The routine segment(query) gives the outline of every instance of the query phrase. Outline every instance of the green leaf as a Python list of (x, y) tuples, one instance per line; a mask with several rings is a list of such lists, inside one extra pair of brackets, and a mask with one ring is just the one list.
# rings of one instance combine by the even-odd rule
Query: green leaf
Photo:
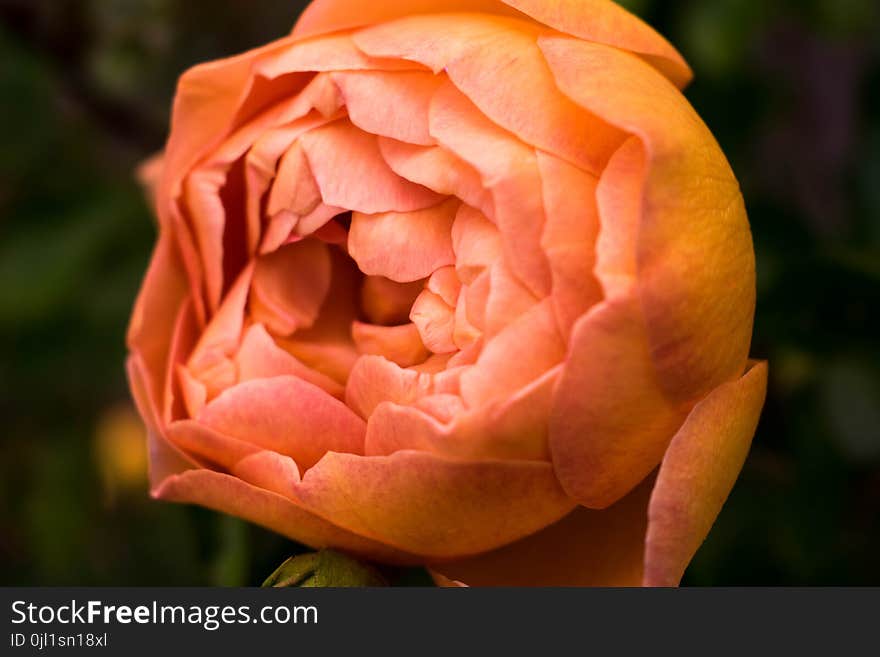
[(303, 554), (288, 558), (263, 582), (262, 587), (355, 587), (388, 586), (387, 581), (376, 569), (339, 552), (331, 550), (322, 550), (318, 552)]

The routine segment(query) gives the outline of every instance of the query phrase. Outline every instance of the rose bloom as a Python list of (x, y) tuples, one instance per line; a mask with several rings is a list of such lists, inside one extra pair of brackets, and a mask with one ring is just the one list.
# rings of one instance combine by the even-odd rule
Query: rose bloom
[(315, 548), (331, 547), (386, 564), (428, 565), (442, 584), (676, 585), (714, 521), (742, 466), (763, 404), (768, 368), (748, 359), (755, 300), (754, 253), (739, 186), (714, 138), (680, 92), (692, 74), (680, 55), (651, 28), (609, 0), (318, 0), (308, 7), (291, 35), (242, 55), (192, 68), (180, 79), (167, 148), (145, 169), (159, 221), (159, 239), (130, 324), (128, 372), (134, 396), (149, 430), (152, 494), (158, 498), (199, 504), (247, 519)]

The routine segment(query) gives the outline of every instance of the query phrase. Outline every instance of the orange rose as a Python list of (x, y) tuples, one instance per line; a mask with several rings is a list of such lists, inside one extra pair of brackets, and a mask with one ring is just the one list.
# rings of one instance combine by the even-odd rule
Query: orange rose
[(180, 80), (165, 158), (152, 166), (160, 237), (130, 324), (128, 368), (132, 390), (149, 429), (153, 494), (158, 498), (196, 503), (246, 518), (313, 547), (334, 547), (383, 562), (430, 565), (442, 580), (477, 584), (676, 584), (724, 502), (744, 461), (764, 398), (767, 366), (747, 361), (756, 293), (753, 248), (739, 187), (715, 140), (679, 91), (691, 75), (680, 55), (646, 25), (608, 0), (422, 0), (376, 3), (349, 0), (316, 0), (288, 37), (246, 54), (192, 68)]

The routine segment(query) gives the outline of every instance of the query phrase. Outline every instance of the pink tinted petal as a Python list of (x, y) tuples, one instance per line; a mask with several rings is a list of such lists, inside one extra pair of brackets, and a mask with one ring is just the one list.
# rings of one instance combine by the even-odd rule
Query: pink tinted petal
[(553, 391), (559, 372), (559, 366), (508, 399), (473, 409), (465, 409), (459, 397), (451, 395), (430, 395), (419, 400), (417, 408), (388, 403), (381, 403), (369, 418), (365, 447), (366, 455), (381, 455), (412, 449), (460, 459), (491, 459), (546, 460), (550, 457), (547, 445), (547, 422), (553, 398)]
[(292, 355), (277, 345), (265, 329), (262, 324), (254, 324), (246, 332), (235, 358), (240, 382), (256, 379), (288, 375), (296, 376), (323, 389), (329, 394), (341, 400), (344, 396), (344, 387), (328, 376), (308, 367)]
[(464, 368), (451, 366), (446, 370), (447, 362), (439, 355), (432, 357), (442, 359), (435, 368), (431, 358), (415, 367), (403, 368), (380, 356), (367, 355), (360, 358), (352, 369), (346, 388), (346, 404), (364, 418), (369, 417), (380, 403), (388, 401), (403, 405), (413, 404), (423, 398), (431, 395), (456, 393), (458, 389), (458, 378)]
[(482, 174), (484, 185), (492, 191), (495, 209), (494, 220), (500, 230), (505, 256), (514, 272), (534, 294), (545, 296), (550, 290), (550, 273), (546, 258), (540, 248), (540, 237), (544, 222), (544, 209), (542, 199), (540, 178), (535, 155), (533, 150), (485, 118), (468, 98), (447, 81), (435, 95), (431, 107), (431, 132), (439, 142), (476, 168)]
[(396, 325), (404, 323), (408, 320), (411, 307), (423, 287), (423, 281), (416, 281), (409, 283), (399, 283), (380, 276), (366, 276), (361, 289), (360, 304), (367, 318), (373, 323), (383, 325)]
[(550, 445), (557, 476), (568, 494), (586, 507), (605, 508), (623, 496), (657, 466), (670, 440), (688, 412), (688, 407), (670, 403), (657, 382), (647, 337), (637, 300), (631, 296), (604, 301), (592, 309), (574, 325), (564, 371), (558, 387), (550, 427)]
[(548, 463), (527, 461), (452, 461), (416, 451), (402, 451), (385, 457), (362, 457), (349, 454), (329, 453), (305, 475), (294, 496), (306, 508), (355, 533), (393, 545), (403, 550), (437, 558), (449, 558), (482, 552), (525, 536), (557, 520), (571, 510), (572, 503), (559, 488)]
[(436, 142), (430, 135), (428, 127), (428, 114), (431, 97), (443, 79), (428, 72), (411, 71), (399, 72), (365, 71), (334, 73), (332, 78), (342, 92), (351, 122), (366, 132), (413, 144), (432, 145)]
[(599, 511), (579, 507), (558, 522), (526, 538), (488, 553), (463, 560), (432, 565), (432, 571), (448, 582), (453, 581), (466, 586), (639, 586), (641, 582), (648, 500), (654, 479), (650, 478), (610, 508)]
[(565, 354), (565, 345), (560, 336), (549, 300), (545, 300), (514, 321), (486, 344), (475, 366), (461, 376), (461, 395), (468, 406), (474, 406), (491, 400), (505, 397), (524, 387), (563, 361)]
[(261, 256), (256, 260), (251, 288), (251, 312), (255, 320), (264, 324), (274, 333), (284, 336), (289, 335), (298, 329), (312, 326), (330, 288), (331, 264), (327, 246), (318, 240), (308, 239), (282, 247), (273, 253)]
[(302, 470), (310, 468), (328, 451), (362, 453), (365, 428), (364, 422), (342, 403), (319, 388), (293, 375), (244, 382), (227, 390), (205, 407), (198, 418), (199, 422), (215, 430), (251, 443), (260, 447), (291, 456)]
[(407, 367), (422, 362), (428, 357), (429, 353), (422, 342), (418, 330), (414, 324), (387, 327), (355, 322), (352, 328), (354, 341), (360, 353), (374, 355), (380, 355), (402, 367)]
[(427, 147), (409, 144), (380, 136), (379, 141), (381, 153), (391, 169), (400, 176), (410, 181), (424, 186), (440, 194), (454, 196), (462, 200), (464, 204), (480, 209), (485, 215), (494, 216), (494, 207), (491, 193), (484, 188), (478, 171), (446, 149), (438, 146)]
[(458, 350), (453, 338), (454, 328), (454, 308), (446, 304), (443, 298), (425, 288), (416, 300), (410, 312), (410, 318), (418, 330), (424, 344), (427, 348), (436, 353), (450, 353)]
[(258, 446), (214, 430), (194, 420), (182, 420), (172, 423), (168, 428), (167, 433), (169, 441), (192, 457), (213, 467), (218, 467), (229, 470), (240, 460), (262, 450)]
[(598, 212), (596, 206), (596, 178), (566, 162), (549, 154), (538, 152), (537, 157), (542, 180), (543, 197), (546, 210), (546, 220), (540, 244), (548, 257), (552, 279), (552, 295), (556, 316), (563, 334), (567, 337), (575, 321), (602, 297), (602, 292), (593, 273), (598, 227)]
[(219, 306), (223, 284), (223, 235), (225, 224), (225, 210), (220, 195), (220, 188), (225, 184), (227, 172), (224, 166), (198, 169), (187, 177), (185, 184), (185, 202), (189, 212), (198, 246), (207, 289), (209, 305), (213, 310)]
[(372, 215), (353, 213), (348, 242), (349, 253), (364, 274), (381, 276), (400, 282), (412, 282), (429, 276), (434, 270), (454, 263), (455, 257), (452, 249), (451, 228), (459, 203), (457, 199), (450, 199), (438, 205), (408, 213), (392, 212)]
[(495, 225), (476, 209), (466, 204), (462, 204), (455, 218), (451, 232), (455, 257), (455, 265), (458, 276), (463, 283), (471, 284), (478, 275), (501, 257), (501, 237)]
[(419, 558), (342, 529), (330, 522), (298, 506), (289, 498), (248, 483), (237, 477), (208, 470), (192, 470), (182, 474), (167, 477), (153, 492), (153, 496), (165, 500), (197, 504), (249, 520), (287, 537), (315, 548), (329, 547), (346, 550), (362, 557), (386, 563), (415, 564), (419, 562)]
[(436, 193), (401, 178), (388, 167), (379, 150), (376, 137), (357, 128), (346, 121), (339, 121), (311, 131), (301, 137), (301, 142), (308, 159), (310, 167), (326, 204), (369, 214), (384, 212), (410, 212), (435, 205), (442, 200)]
[(256, 452), (239, 460), (231, 469), (231, 473), (247, 483), (277, 494), (288, 497), (294, 487), (300, 480), (300, 475), (296, 464), (290, 457), (281, 455), (275, 452), (265, 450)]
[(643, 192), (644, 206), (639, 222), (637, 256), (640, 302), (643, 310), (658, 378), (666, 394), (678, 401), (695, 400), (720, 384), (739, 376), (745, 365), (751, 336), (755, 302), (755, 263), (750, 231), (739, 186), (717, 142), (681, 93), (663, 77), (639, 59), (598, 44), (557, 37), (542, 37), (539, 42), (561, 89), (576, 102), (642, 139), (648, 164)]
[(672, 441), (663, 459), (648, 511), (648, 525), (644, 584), (650, 586), (677, 586), (687, 565), (705, 538), (730, 492), (746, 458), (765, 398), (767, 378), (767, 364), (762, 362), (756, 364), (739, 380), (723, 384), (698, 403)]

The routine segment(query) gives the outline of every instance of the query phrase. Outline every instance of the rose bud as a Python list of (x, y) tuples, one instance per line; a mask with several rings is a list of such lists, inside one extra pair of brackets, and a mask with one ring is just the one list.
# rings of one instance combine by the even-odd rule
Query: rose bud
[(290, 36), (239, 56), (194, 67), (180, 78), (165, 156), (149, 168), (160, 236), (130, 324), (128, 372), (134, 395), (149, 431), (151, 491), (158, 498), (199, 504), (253, 521), (311, 547), (336, 549), (379, 563), (429, 566), (440, 581), (480, 585), (675, 585), (712, 525), (742, 466), (763, 404), (767, 365), (748, 360), (755, 301), (755, 255), (739, 186), (715, 139), (679, 91), (692, 74), (680, 55), (652, 29), (609, 0), (423, 0), (384, 2), (318, 0), (308, 7)]

